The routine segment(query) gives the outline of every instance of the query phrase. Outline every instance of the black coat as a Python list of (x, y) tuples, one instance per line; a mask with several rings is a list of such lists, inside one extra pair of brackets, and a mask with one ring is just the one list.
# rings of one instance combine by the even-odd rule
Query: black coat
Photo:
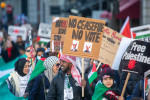
[(14, 43), (15, 42), (12, 42), (13, 46), (13, 47), (11, 51), (11, 57), (9, 59), (8, 55), (8, 51), (6, 50), (2, 50), (2, 53), (1, 54), (5, 62), (8, 62), (14, 59), (19, 56), (19, 52), (18, 49)]
[[(43, 74), (38, 75), (36, 78), (35, 78), (33, 86), (31, 92), (30, 92), (28, 100), (45, 100), (44, 85), (45, 87), (45, 89), (49, 89), (50, 84), (48, 78)], [(45, 86), (42, 79), (44, 76)]]
[[(53, 79), (51, 83), (47, 97), (47, 100), (64, 100), (64, 87), (65, 73), (62, 71), (60, 71)], [(69, 82), (73, 89), (73, 100), (80, 100), (84, 99), (82, 97), (82, 88), (78, 86), (75, 85), (76, 81), (73, 77), (69, 77)], [(85, 96), (85, 97), (87, 100), (91, 100), (91, 98), (93, 94), (93, 93), (89, 85), (89, 83), (86, 76), (85, 75), (86, 85), (86, 86), (84, 90)]]

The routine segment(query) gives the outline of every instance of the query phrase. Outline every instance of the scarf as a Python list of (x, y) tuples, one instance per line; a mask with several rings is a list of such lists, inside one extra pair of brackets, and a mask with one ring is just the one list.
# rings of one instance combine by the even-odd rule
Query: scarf
[(66, 55), (62, 55), (60, 58), (60, 60), (66, 61), (67, 62), (71, 62), (72, 64), (71, 72), (71, 76), (76, 80), (80, 87), (81, 85), (81, 76), (78, 69), (77, 70), (76, 63), (76, 57)]
[(102, 100), (103, 98), (103, 94), (108, 90), (110, 90), (110, 88), (107, 88), (104, 84), (99, 82), (96, 86), (95, 89), (94, 93), (92, 97), (92, 100)]
[(7, 48), (8, 54), (9, 59), (11, 56), (11, 52), (13, 48), (14, 47), (9, 47), (11, 48)]
[(71, 77), (71, 75), (67, 75), (66, 73), (64, 83), (64, 100), (66, 100), (70, 99), (68, 100), (73, 99), (73, 89), (70, 85), (69, 81), (69, 77)]
[(57, 73), (54, 73), (52, 69), (53, 68), (48, 68), (48, 69), (44, 71), (45, 76), (47, 77), (50, 83), (51, 83), (52, 79), (54, 78)]

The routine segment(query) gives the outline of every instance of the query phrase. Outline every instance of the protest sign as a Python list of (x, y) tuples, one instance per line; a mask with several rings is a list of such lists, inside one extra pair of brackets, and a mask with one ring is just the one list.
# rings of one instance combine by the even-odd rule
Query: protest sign
[(15, 40), (16, 42), (17, 36), (21, 36), (24, 41), (26, 40), (27, 34), (27, 29), (25, 27), (13, 26), (9, 26), (8, 29), (8, 33), (14, 42)]
[[(54, 47), (53, 46), (54, 51), (55, 51), (59, 52), (60, 50), (60, 46), (62, 51), (63, 47), (63, 45), (65, 40), (65, 36), (68, 23), (68, 18), (66, 18), (54, 17), (53, 20), (52, 24), (51, 37), (51, 50), (53, 45)], [(53, 43), (55, 44), (52, 44)]]
[(38, 33), (38, 42), (42, 42), (46, 43), (50, 41), (51, 31), (51, 24), (41, 23), (40, 22)]
[(98, 60), (104, 63), (104, 64), (108, 64), (108, 65), (112, 66), (114, 60), (118, 49), (121, 41), (122, 37), (124, 37), (124, 36), (113, 30), (105, 26), (104, 28), (103, 39), (102, 37), (102, 42), (100, 50), (100, 52)]
[(69, 20), (66, 35), (63, 50), (63, 54), (68, 55), (81, 57), (88, 58), (98, 59), (101, 45), (101, 43), (103, 35), (105, 21), (103, 20), (99, 20), (87, 18), (74, 16), (69, 16)]
[[(124, 53), (121, 59), (119, 70), (122, 70), (123, 68), (123, 71), (129, 71), (140, 74), (144, 75), (144, 72), (150, 69), (150, 50), (149, 46), (150, 48), (150, 43), (138, 40), (133, 40), (135, 41), (132, 41)], [(131, 68), (127, 68), (129, 67), (127, 66), (130, 60), (135, 60), (136, 62), (135, 67)]]
[(146, 34), (144, 35), (140, 35), (135, 37), (135, 39), (138, 39), (143, 41), (150, 42), (150, 34)]
[(148, 98), (149, 93), (148, 93), (150, 89), (150, 70), (149, 70), (145, 72), (144, 75), (144, 100), (146, 100), (147, 96)]
[(4, 32), (0, 31), (0, 41), (2, 41), (3, 37), (3, 33)]

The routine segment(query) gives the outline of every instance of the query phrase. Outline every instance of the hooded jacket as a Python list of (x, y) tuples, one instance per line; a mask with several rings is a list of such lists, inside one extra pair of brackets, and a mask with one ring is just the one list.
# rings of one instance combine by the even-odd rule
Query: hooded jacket
[[(47, 97), (47, 100), (64, 100), (64, 87), (65, 73), (63, 71), (59, 71), (58, 73), (53, 79), (51, 83)], [(73, 99), (71, 100), (82, 100), (82, 88), (79, 86), (77, 86), (77, 81), (75, 81), (75, 80), (72, 76), (70, 77), (69, 78), (69, 83), (73, 89)], [(84, 90), (85, 91), (87, 91), (83, 93), (85, 93), (85, 97), (87, 100), (91, 100), (92, 94), (93, 94), (91, 88), (90, 88), (88, 80), (86, 76), (85, 77), (86, 82), (86, 86)]]

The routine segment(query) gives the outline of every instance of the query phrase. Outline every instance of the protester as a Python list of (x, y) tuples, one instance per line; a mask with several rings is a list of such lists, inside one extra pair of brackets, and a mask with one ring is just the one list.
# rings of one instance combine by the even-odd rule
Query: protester
[(6, 47), (2, 49), (2, 53), (1, 54), (3, 58), (6, 63), (14, 59), (19, 56), (19, 52), (14, 42), (12, 41), (8, 38), (6, 41)]
[[(117, 97), (120, 95), (115, 91), (111, 90), (114, 86), (114, 73), (112, 69), (108, 66), (104, 66), (102, 69), (101, 73), (100, 74), (100, 79), (101, 79), (97, 84), (95, 88), (94, 95), (93, 93), (92, 100), (101, 100), (105, 99), (112, 100), (118, 100)], [(119, 100), (124, 100), (123, 99), (123, 97), (119, 97)]]
[(85, 87), (84, 88), (85, 97), (87, 100), (91, 100), (92, 92), (91, 88), (90, 88), (88, 80), (86, 76), (85, 75), (85, 80), (82, 80), (81, 82), (81, 76), (78, 69), (77, 70), (76, 63), (76, 57), (64, 55), (63, 54), (60, 58), (61, 66), (61, 71), (58, 72), (58, 73), (53, 79), (51, 83), (47, 97), (47, 100), (70, 100), (68, 99), (75, 100), (82, 100), (82, 91), (81, 86)]
[(37, 62), (37, 59), (35, 58), (36, 52), (34, 48), (33, 49), (33, 59), (31, 55), (31, 49), (29, 45), (26, 49), (26, 52), (25, 53), (27, 57), (27, 60), (31, 61), (30, 62), (29, 67), (30, 65), (30, 73), (33, 71), (35, 66)]
[(44, 48), (38, 48), (36, 54), (36, 58), (39, 59), (40, 59), (45, 50)]
[(22, 39), (22, 36), (18, 35), (17, 37), (16, 46), (18, 47), (19, 51), (19, 52), (21, 55), (25, 54), (25, 43)]
[(131, 99), (137, 97), (145, 99), (144, 98), (144, 78), (138, 82), (135, 86), (133, 91), (131, 97), (130, 96)]
[(37, 76), (35, 79), (31, 93), (30, 92), (28, 100), (45, 100), (47, 92), (47, 91), (49, 88), (50, 83), (54, 76), (56, 75), (59, 68), (60, 63), (59, 59), (55, 56), (51, 56), (51, 57), (46, 58), (46, 61), (45, 59), (43, 66), (44, 64), (45, 69), (44, 73)]
[(28, 62), (25, 58), (21, 58), (17, 60), (15, 64), (15, 69), (10, 75), (7, 80), (8, 85), (10, 90), (14, 95), (18, 97), (22, 97), (25, 91), (28, 81), (30, 77), (29, 73), (28, 75), (29, 71), (29, 60)]

